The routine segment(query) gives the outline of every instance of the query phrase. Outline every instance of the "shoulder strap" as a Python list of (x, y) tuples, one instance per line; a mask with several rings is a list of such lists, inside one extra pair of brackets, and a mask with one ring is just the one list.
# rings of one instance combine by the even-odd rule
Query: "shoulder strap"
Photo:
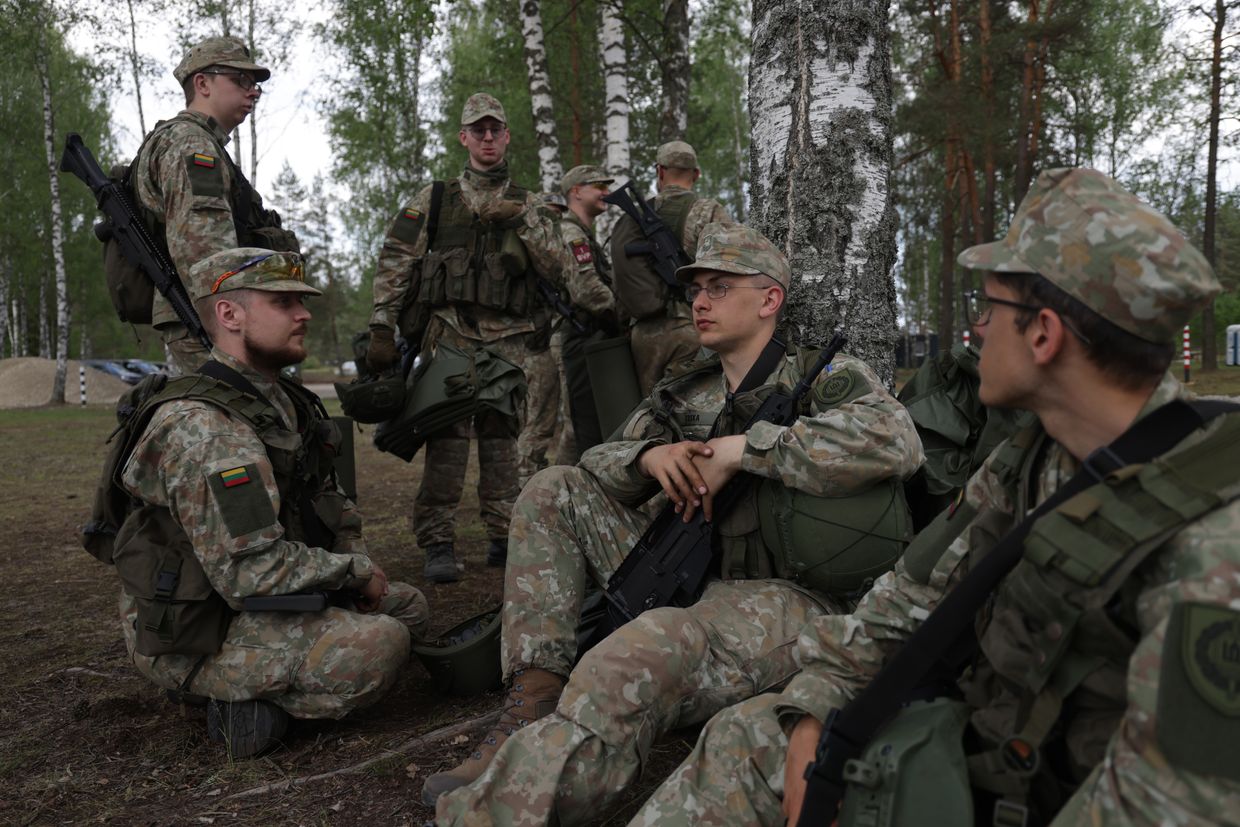
[(895, 714), (914, 688), (919, 687), (948, 654), (959, 654), (962, 638), (970, 633), (975, 616), (1001, 581), (1023, 557), (1025, 540), (1036, 522), (1079, 493), (1106, 479), (1108, 475), (1122, 468), (1149, 461), (1171, 450), (1191, 433), (1222, 413), (1240, 411), (1240, 405), (1225, 402), (1172, 400), (1137, 422), (1112, 443), (1096, 450), (1085, 459), (1079, 472), (999, 541), (944, 598), (861, 693), (842, 710), (833, 711), (823, 731), (815, 761), (805, 770), (809, 787), (799, 823), (805, 827), (833, 822), (844, 791), (844, 763), (858, 756), (879, 728)]
[(431, 250), (437, 237), (439, 221), (445, 189), (445, 182), (441, 180), (435, 180), (432, 185), (430, 208), (427, 223), (427, 249)]

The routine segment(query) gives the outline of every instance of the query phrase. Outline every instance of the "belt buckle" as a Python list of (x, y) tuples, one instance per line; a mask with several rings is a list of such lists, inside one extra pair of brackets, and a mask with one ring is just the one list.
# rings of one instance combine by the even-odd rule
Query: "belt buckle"
[(992, 823), (995, 827), (1026, 827), (1028, 820), (1028, 808), (1024, 805), (1000, 798), (995, 801)]

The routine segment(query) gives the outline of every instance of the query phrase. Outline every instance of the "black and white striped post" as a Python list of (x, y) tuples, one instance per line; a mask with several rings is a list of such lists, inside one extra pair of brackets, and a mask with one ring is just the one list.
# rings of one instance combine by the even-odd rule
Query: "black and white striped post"
[(80, 403), (84, 407), (87, 403), (86, 394), (86, 371), (85, 366), (79, 364), (79, 381)]
[(1191, 357), (1190, 336), (1190, 327), (1186, 325), (1183, 331), (1183, 356), (1184, 382), (1187, 384), (1190, 380)]

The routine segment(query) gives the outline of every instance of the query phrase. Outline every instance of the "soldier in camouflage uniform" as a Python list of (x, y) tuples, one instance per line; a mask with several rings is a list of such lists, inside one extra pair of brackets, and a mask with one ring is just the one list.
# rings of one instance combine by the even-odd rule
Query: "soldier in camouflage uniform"
[[(624, 269), (617, 266), (616, 285), (622, 315), (635, 319), (631, 332), (631, 348), (642, 395), (648, 394), (669, 369), (696, 355), (698, 346), (690, 308), (677, 296), (663, 288), (661, 307), (653, 313), (644, 313), (627, 301)], [(698, 196), (691, 188), (701, 175), (694, 148), (683, 141), (672, 141), (659, 146), (656, 157), (657, 193), (653, 200), (653, 208), (673, 230), (684, 220), (679, 240), (690, 259), (695, 258), (699, 236), (706, 225), (712, 223), (730, 223), (734, 220), (718, 201)], [(613, 235), (612, 262), (618, 262), (624, 254), (613, 246), (619, 235)], [(620, 222), (632, 221), (625, 215)]]
[[(278, 377), (281, 368), (302, 361), (308, 313), (303, 298), (322, 294), (304, 283), (301, 256), (250, 247), (216, 253), (189, 269), (188, 288), (215, 346), (207, 366), (222, 367), (227, 383), (201, 376), (192, 391), (158, 405), (124, 465), (120, 482), (136, 502), (117, 535), (114, 561), (124, 583), (119, 607), (126, 644), (138, 671), (165, 689), (211, 698), (208, 717), (210, 737), (224, 742), (234, 758), (255, 754), (274, 745), (291, 717), (335, 719), (377, 700), (389, 687), (428, 623), (427, 601), (414, 587), (390, 581), (367, 553), (357, 509), (336, 487), (334, 475), (296, 496), (302, 453), (294, 463), (290, 447), (308, 445), (307, 464), (336, 440), (315, 435), (334, 426), (315, 412), (317, 397)], [(173, 614), (178, 600), (219, 610), (211, 616), (226, 625), (218, 646), (203, 654), (178, 652), (176, 645), (154, 648), (147, 634), (170, 617), (174, 632), (187, 637), (212, 630), (176, 627), (177, 622), (211, 626), (201, 614), (189, 622)], [(337, 603), (319, 612), (243, 611), (246, 597), (345, 589)], [(260, 395), (276, 425), (260, 431), (232, 410), (230, 399), (255, 405), (253, 396), (238, 397), (233, 388)], [(169, 554), (183, 556), (172, 568), (170, 605), (162, 615), (160, 596)], [(332, 547), (316, 547), (309, 542), (314, 531)]]
[[(970, 717), (964, 744), (978, 822), (995, 813), (995, 823), (1080, 825), (1234, 825), (1240, 810), (1239, 720), (1236, 689), (1240, 626), (1240, 490), (1234, 457), (1236, 413), (1219, 416), (1135, 475), (1122, 469), (1037, 520), (1025, 544), (1025, 557), (1004, 579), (975, 625), (981, 649), (958, 680)], [(1220, 290), (1208, 263), (1165, 218), (1093, 169), (1057, 169), (1043, 173), (1020, 207), (1004, 240), (967, 249), (958, 258), (963, 266), (990, 272), (971, 302), (971, 321), (986, 333), (980, 361), (980, 396), (987, 406), (1020, 407), (1037, 413), (1041, 425), (1004, 443), (970, 481), (963, 500), (944, 525), (962, 523), (933, 543), (917, 540), (893, 573), (880, 579), (850, 617), (820, 617), (800, 638), (801, 673), (782, 694), (759, 697), (722, 713), (709, 723), (693, 752), (632, 822), (641, 825), (711, 824), (795, 824), (806, 792), (802, 773), (813, 756), (825, 716), (857, 693), (999, 537), (1131, 425), (1169, 401), (1192, 396), (1167, 370), (1180, 328)], [(902, 805), (934, 819), (935, 801), (928, 799)]]
[[(374, 298), (367, 362), (372, 371), (382, 371), (397, 363), (396, 331), (429, 354), (441, 343), (468, 351), (484, 346), (532, 374), (531, 361), (548, 349), (551, 315), (536, 286), (539, 277), (560, 286), (571, 266), (551, 213), (541, 206), (539, 196), (511, 183), (504, 158), (509, 138), (503, 106), (492, 96), (479, 92), (466, 100), (461, 117), (460, 144), (468, 150), (469, 162), (459, 178), (425, 187), (395, 217), (381, 250), (373, 286)], [(489, 409), (427, 440), (424, 456), (424, 475), (414, 508), (413, 523), (418, 542), (426, 554), (425, 574), (433, 583), (453, 582), (459, 577), (453, 546), (455, 513), (462, 492), (472, 427), (478, 443), (480, 511), (488, 538), (487, 564), (504, 565), (511, 508), (517, 494), (517, 438), (521, 423)], [(531, 410), (528, 420), (544, 415)]]
[(563, 351), (564, 400), (562, 418), (567, 439), (562, 440), (556, 463), (563, 465), (574, 464), (583, 450), (602, 441), (585, 361), (584, 347), (593, 335), (614, 335), (616, 331), (615, 298), (611, 288), (611, 269), (605, 253), (595, 238), (593, 225), (596, 217), (605, 211), (606, 205), (602, 200), (615, 180), (597, 166), (581, 165), (569, 170), (562, 179), (560, 186), (569, 206), (561, 224), (562, 236), (576, 266), (566, 286), (567, 299), (584, 331), (563, 323), (557, 332)]
[(604, 585), (650, 522), (640, 507), (662, 490), (689, 519), (698, 507), (710, 518), (712, 494), (742, 470), (777, 489), (849, 506), (858, 492), (898, 482), (918, 468), (923, 453), (911, 420), (867, 365), (842, 354), (814, 381), (813, 400), (789, 427), (762, 422), (743, 432), (748, 416), (776, 383), (790, 388), (804, 373), (801, 350), (773, 351), (772, 373), (741, 385), (773, 336), (790, 277), (789, 265), (775, 246), (750, 228), (714, 224), (704, 230), (696, 264), (680, 269), (702, 344), (716, 352), (683, 375), (666, 380), (623, 426), (622, 438), (588, 450), (577, 467), (556, 467), (540, 472), (523, 491), (514, 513), (505, 586), (501, 651), (505, 678), (511, 682), (501, 721), (460, 768), (428, 777), (423, 800), (437, 799), (438, 824), (508, 824), (577, 823), (601, 813), (635, 776), (655, 737), (672, 728), (703, 720), (725, 706), (784, 683), (798, 669), (792, 654), (797, 633), (811, 619), (852, 605), (848, 596), (827, 595), (776, 577), (782, 569), (757, 538), (756, 499), (745, 500), (721, 520), (719, 531), (723, 578), (709, 582), (701, 599), (689, 608), (654, 608), (624, 626), (586, 653), (574, 670), (577, 622), (587, 578)]
[[(246, 119), (263, 93), (259, 83), (270, 78), (269, 70), (254, 63), (245, 44), (236, 37), (211, 37), (191, 47), (173, 73), (184, 92), (187, 107), (171, 120), (159, 122), (145, 139), (133, 164), (132, 182), (140, 210), (157, 243), (162, 242), (179, 274), (187, 274), (193, 264), (216, 252), (240, 246), (252, 246), (297, 252), (300, 248), (293, 232), (282, 229), (279, 214), (264, 208), (262, 200), (225, 152), (230, 133)], [(209, 355), (175, 315), (167, 301), (156, 290), (151, 323), (160, 331), (175, 372), (193, 372)]]

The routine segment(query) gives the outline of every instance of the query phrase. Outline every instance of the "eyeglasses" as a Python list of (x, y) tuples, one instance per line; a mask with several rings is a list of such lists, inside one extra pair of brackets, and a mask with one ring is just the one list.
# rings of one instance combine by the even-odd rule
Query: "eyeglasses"
[(257, 92), (260, 96), (263, 92), (262, 86), (249, 75), (243, 72), (234, 72), (214, 70), (204, 70), (200, 74), (216, 75), (230, 78), (239, 88), (246, 92), (253, 90)]
[(506, 126), (486, 127), (471, 125), (465, 128), (469, 134), (477, 140), (484, 140), (489, 132), (496, 140), (502, 136), (506, 130)]
[(993, 310), (994, 305), (1006, 306), (1028, 311), (1041, 311), (1044, 307), (990, 297), (980, 290), (966, 290), (962, 292), (963, 303), (966, 319), (971, 326), (983, 326), (989, 323)]
[(684, 289), (684, 294), (687, 301), (691, 303), (703, 292), (712, 300), (724, 299), (729, 289), (768, 289), (769, 285), (738, 285), (720, 281), (716, 281), (704, 286), (693, 284), (687, 285)]

